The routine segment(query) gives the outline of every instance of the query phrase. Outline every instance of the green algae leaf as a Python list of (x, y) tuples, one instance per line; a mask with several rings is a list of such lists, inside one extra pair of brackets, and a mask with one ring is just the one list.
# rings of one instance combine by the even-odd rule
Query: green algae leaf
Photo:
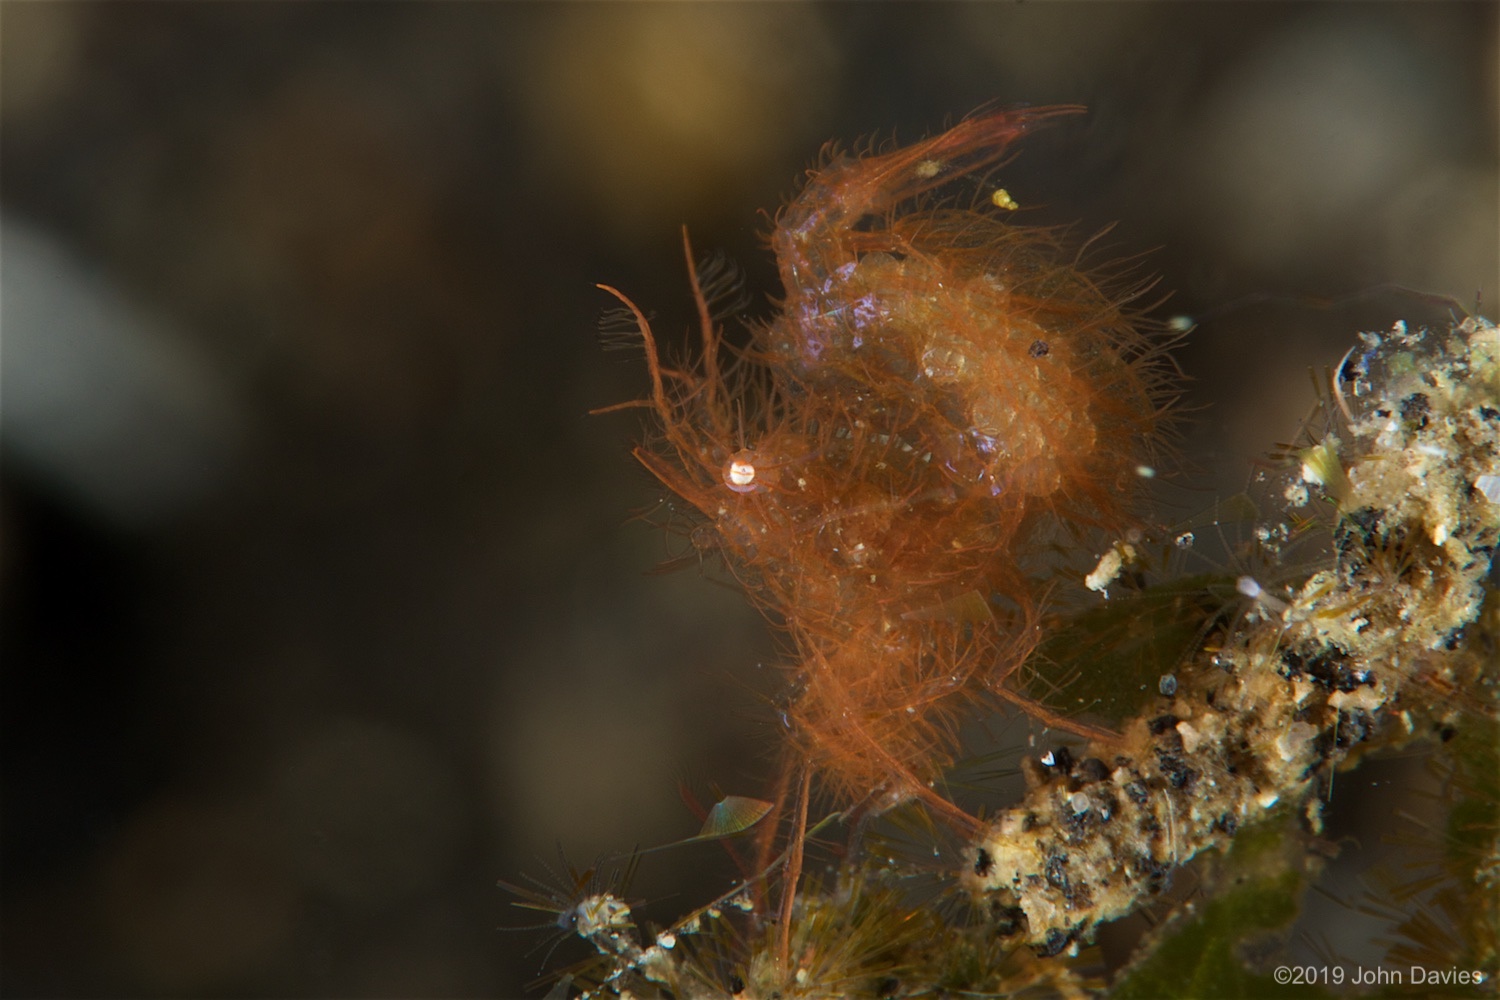
[(1186, 914), (1170, 925), (1149, 956), (1128, 969), (1107, 996), (1114, 1000), (1168, 1000), (1172, 998), (1317, 998), (1333, 996), (1321, 987), (1308, 985), (1278, 985), (1271, 975), (1250, 971), (1240, 953), (1242, 943), (1286, 929), (1297, 916), (1297, 901), (1303, 880), (1298, 872), (1288, 871), (1277, 877), (1250, 882), (1202, 904), (1195, 914)]
[[(1107, 603), (1071, 618), (1041, 645), (1030, 664), (1038, 682), (1029, 685), (1031, 695), (1055, 710), (1067, 714), (1088, 713), (1115, 725), (1142, 713), (1160, 694), (1161, 679), (1197, 652), (1216, 621), (1234, 603), (1234, 578), (1217, 575), (1196, 575), (1110, 599)], [(1044, 682), (1049, 692), (1037, 690)]]
[(687, 845), (727, 838), (744, 832), (759, 823), (773, 808), (773, 803), (753, 798), (731, 795), (723, 798), (709, 810), (699, 834), (679, 840), (636, 851), (641, 855), (671, 850)]
[(716, 839), (741, 833), (758, 823), (772, 808), (772, 802), (741, 796), (727, 796), (712, 807), (699, 834), (691, 840)]
[(1308, 884), (1305, 855), (1289, 834), (1298, 822), (1294, 812), (1283, 807), (1266, 819), (1242, 829), (1226, 855), (1215, 852), (1205, 858), (1204, 885), (1210, 896), (1182, 909), (1143, 943), (1135, 961), (1121, 971), (1108, 995), (1113, 1000), (1169, 1000), (1180, 998), (1326, 998), (1336, 996), (1320, 984), (1276, 983), (1272, 959), (1299, 914), (1301, 897)]

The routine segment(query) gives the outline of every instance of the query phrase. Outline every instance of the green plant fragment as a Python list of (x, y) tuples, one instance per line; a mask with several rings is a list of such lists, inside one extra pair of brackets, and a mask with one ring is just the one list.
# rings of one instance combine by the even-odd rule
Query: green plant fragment
[(772, 808), (772, 802), (741, 796), (727, 796), (711, 808), (700, 832), (695, 839), (715, 839), (734, 835), (745, 831), (760, 821)]
[[(1158, 679), (1197, 652), (1205, 636), (1235, 597), (1234, 580), (1230, 576), (1198, 575), (1153, 586), (1137, 593), (1116, 597), (1071, 619), (1041, 646), (1032, 661), (1033, 673), (1054, 687), (1049, 695), (1033, 690), (1033, 696), (1059, 711), (1088, 713), (1114, 725), (1140, 714), (1158, 695)], [(1086, 669), (1072, 669), (1060, 684), (1057, 678), (1062, 665), (1086, 665)]]
[(1275, 877), (1252, 881), (1202, 905), (1196, 915), (1186, 916), (1173, 923), (1146, 959), (1128, 970), (1109, 992), (1111, 1000), (1167, 1000), (1171, 998), (1315, 998), (1333, 995), (1317, 985), (1280, 985), (1269, 975), (1251, 971), (1236, 952), (1236, 945), (1255, 934), (1285, 930), (1296, 917), (1303, 878), (1297, 871), (1287, 871)]

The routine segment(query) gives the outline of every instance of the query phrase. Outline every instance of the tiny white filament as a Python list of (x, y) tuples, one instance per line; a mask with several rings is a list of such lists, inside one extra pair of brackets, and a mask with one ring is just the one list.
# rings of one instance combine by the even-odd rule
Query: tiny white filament
[(1285, 611), (1288, 606), (1287, 603), (1266, 592), (1254, 578), (1247, 575), (1239, 577), (1236, 582), (1236, 587), (1239, 593), (1256, 601), (1268, 610), (1278, 614)]

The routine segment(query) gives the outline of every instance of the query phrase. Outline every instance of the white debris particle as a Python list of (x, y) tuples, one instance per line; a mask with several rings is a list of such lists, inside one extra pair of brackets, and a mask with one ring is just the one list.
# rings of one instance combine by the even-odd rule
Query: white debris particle
[(1182, 738), (1185, 752), (1189, 754), (1194, 754), (1200, 745), (1205, 741), (1206, 737), (1186, 721), (1181, 721), (1176, 727), (1177, 731)]
[(1314, 727), (1302, 722), (1293, 722), (1276, 739), (1275, 748), (1278, 755), (1284, 762), (1291, 762), (1298, 759), (1317, 732)]
[(1088, 589), (1107, 595), (1106, 590), (1119, 576), (1127, 561), (1134, 559), (1136, 550), (1129, 544), (1117, 543), (1101, 557), (1095, 569), (1085, 577), (1085, 583)]
[(1474, 487), (1492, 503), (1500, 503), (1500, 475), (1486, 474), (1477, 477), (1474, 482)]

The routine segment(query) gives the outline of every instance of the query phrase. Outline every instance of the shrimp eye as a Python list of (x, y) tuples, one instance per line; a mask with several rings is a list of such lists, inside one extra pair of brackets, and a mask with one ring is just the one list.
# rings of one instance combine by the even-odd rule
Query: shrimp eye
[(756, 490), (756, 468), (753, 461), (754, 455), (749, 449), (743, 449), (733, 455), (724, 466), (723, 475), (725, 484), (732, 490), (739, 493), (747, 493)]

